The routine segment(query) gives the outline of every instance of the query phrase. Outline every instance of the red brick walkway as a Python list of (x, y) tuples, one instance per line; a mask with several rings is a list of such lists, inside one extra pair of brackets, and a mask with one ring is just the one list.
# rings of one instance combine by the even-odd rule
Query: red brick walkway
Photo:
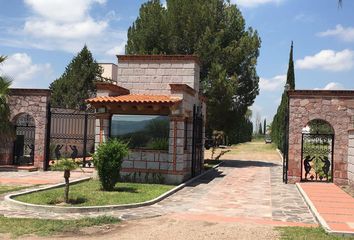
[(300, 183), (299, 185), (303, 191), (307, 196), (307, 198), (310, 202), (311, 207), (320, 217), (317, 216), (324, 228), (328, 228), (329, 231), (337, 232), (341, 232), (345, 233), (354, 234), (354, 198), (349, 195), (337, 186), (335, 184), (317, 183)]

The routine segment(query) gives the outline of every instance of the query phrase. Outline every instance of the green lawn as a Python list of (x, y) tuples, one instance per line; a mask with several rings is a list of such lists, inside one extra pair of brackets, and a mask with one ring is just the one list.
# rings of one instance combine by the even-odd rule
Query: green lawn
[(25, 188), (27, 187), (21, 186), (12, 186), (4, 185), (0, 185), (0, 195), (8, 192), (17, 191)]
[(98, 225), (102, 225), (115, 223), (119, 222), (119, 219), (111, 217), (105, 216), (94, 218), (85, 218), (77, 220), (59, 220), (37, 219), (13, 218), (7, 218), (3, 216), (0, 216), (0, 234), (9, 234), (13, 237), (17, 237), (19, 236), (33, 234), (41, 236), (48, 236), (59, 233), (68, 232), (77, 232), (80, 228), (93, 226)]
[[(151, 200), (172, 189), (175, 186), (169, 185), (135, 183), (118, 183), (116, 186), (114, 191), (109, 192), (100, 190), (100, 185), (98, 180), (91, 180), (72, 185), (70, 188), (70, 197), (72, 205), (78, 206), (96, 206), (135, 203)], [(19, 196), (14, 199), (29, 203), (51, 205), (59, 204), (63, 202), (63, 196), (64, 188), (58, 188)]]
[(353, 240), (354, 238), (352, 237), (339, 237), (327, 234), (322, 228), (316, 228), (296, 227), (277, 227), (279, 228), (275, 228), (279, 231), (280, 235), (280, 239), (285, 240)]
[(252, 152), (256, 151), (262, 153), (268, 153), (266, 152), (273, 153), (276, 149), (276, 148), (275, 144), (266, 144), (263, 139), (255, 139), (257, 140), (252, 140), (252, 142), (243, 143), (231, 146), (231, 152), (230, 150), (229, 154), (246, 153)]

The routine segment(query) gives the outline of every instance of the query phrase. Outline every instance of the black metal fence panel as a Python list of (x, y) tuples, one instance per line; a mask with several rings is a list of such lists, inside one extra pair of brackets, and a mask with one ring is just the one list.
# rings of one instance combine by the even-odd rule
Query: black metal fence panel
[(54, 108), (49, 111), (49, 117), (50, 124), (48, 124), (48, 128), (47, 151), (48, 151), (47, 158), (47, 167), (64, 158), (70, 158), (77, 162), (84, 167), (91, 167), (93, 166), (91, 157), (94, 151), (95, 133), (95, 115), (91, 112), (87, 112), (68, 109), (60, 109)]

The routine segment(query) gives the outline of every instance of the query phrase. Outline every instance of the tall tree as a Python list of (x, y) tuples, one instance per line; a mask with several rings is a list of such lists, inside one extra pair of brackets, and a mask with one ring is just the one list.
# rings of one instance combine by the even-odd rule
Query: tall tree
[(86, 44), (81, 51), (75, 56), (67, 67), (61, 77), (51, 83), (50, 88), (52, 90), (51, 103), (53, 107), (73, 108), (82, 110), (86, 108), (85, 100), (90, 97), (94, 95), (96, 90), (94, 84), (95, 79), (102, 74), (102, 70), (93, 57)]
[[(282, 97), (281, 102), (277, 110), (277, 112), (273, 120), (271, 129), (272, 129), (271, 135), (273, 140), (281, 151), (284, 151), (285, 135), (286, 137), (285, 133), (286, 119), (285, 119), (288, 106), (288, 99), (287, 94), (284, 90)], [(286, 83), (289, 88), (285, 90), (291, 90), (295, 89), (295, 76), (294, 72), (293, 53), (293, 43), (292, 41), (291, 45), (289, 57), (289, 63), (287, 75), (287, 79)]]
[[(8, 142), (13, 136), (14, 134), (14, 130), (12, 125), (10, 121), (10, 109), (8, 103), (9, 87), (10, 89), (11, 82), (8, 78), (4, 76), (0, 76), (0, 143), (1, 145)], [(1, 64), (6, 60), (6, 56), (0, 56), (0, 64)]]
[(259, 126), (258, 135), (262, 135), (263, 134), (263, 130), (262, 123), (259, 123)]
[(224, 131), (229, 138), (236, 132), (237, 123), (243, 120), (249, 106), (253, 104), (255, 97), (259, 94), (258, 78), (256, 67), (261, 42), (257, 32), (251, 28), (245, 29), (245, 21), (239, 9), (228, 1), (218, 0), (167, 0), (167, 8), (163, 7), (159, 0), (151, 0), (142, 5), (137, 19), (129, 29), (126, 50), (126, 54), (194, 54), (199, 56), (201, 63), (201, 83), (202, 89), (208, 100), (208, 116), (207, 131), (218, 130)]
[(266, 119), (264, 119), (263, 127), (264, 129), (263, 130), (263, 134), (266, 135), (266, 130), (267, 126)]

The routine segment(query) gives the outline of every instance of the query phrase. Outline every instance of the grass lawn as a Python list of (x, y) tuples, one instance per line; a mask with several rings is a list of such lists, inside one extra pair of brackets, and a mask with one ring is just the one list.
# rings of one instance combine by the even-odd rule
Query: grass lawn
[(25, 188), (27, 187), (21, 186), (12, 186), (4, 185), (0, 185), (0, 195), (8, 192), (17, 191)]
[(93, 226), (98, 225), (102, 225), (115, 223), (119, 222), (119, 219), (111, 217), (105, 216), (94, 218), (85, 218), (77, 220), (59, 220), (37, 219), (13, 218), (7, 218), (3, 216), (0, 216), (0, 234), (9, 234), (13, 237), (17, 237), (22, 235), (33, 234), (41, 236), (47, 236), (59, 233), (68, 232), (77, 232), (80, 228)]
[[(148, 184), (138, 183), (117, 183), (114, 191), (109, 192), (100, 190), (100, 185), (98, 180), (91, 180), (75, 184), (70, 186), (70, 197), (72, 204), (66, 206), (90, 206), (111, 205), (144, 202), (155, 198), (175, 187), (172, 185)], [(19, 196), (14, 199), (24, 202), (36, 204), (53, 205), (62, 203), (63, 201), (64, 188), (58, 188)]]
[(252, 142), (243, 143), (241, 144), (233, 145), (230, 150), (232, 150), (227, 154), (234, 154), (243, 153), (247, 153), (256, 151), (260, 153), (275, 153), (273, 152), (277, 149), (276, 148), (275, 144), (266, 144), (263, 139), (255, 139), (257, 140), (252, 140)]
[(285, 240), (342, 240), (340, 239), (347, 240), (353, 240), (354, 238), (350, 237), (339, 237), (327, 234), (322, 228), (316, 228), (296, 227), (277, 227), (279, 228), (275, 228), (279, 231), (280, 235), (280, 239)]

